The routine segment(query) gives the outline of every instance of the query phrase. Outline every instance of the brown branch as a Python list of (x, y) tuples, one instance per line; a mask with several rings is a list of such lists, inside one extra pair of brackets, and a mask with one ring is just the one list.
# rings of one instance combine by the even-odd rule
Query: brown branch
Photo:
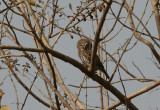
[(119, 10), (118, 14), (115, 18), (115, 21), (112, 27), (108, 33), (103, 37), (100, 39), (100, 41), (106, 38), (114, 29), (116, 25), (122, 10), (123, 6), (125, 2), (125, 0), (123, 0), (123, 1)]
[(141, 71), (138, 66), (137, 67), (133, 61), (132, 62), (132, 63), (139, 72), (143, 77), (144, 79), (145, 77)]
[[(66, 100), (64, 100), (60, 93), (58, 93), (60, 92), (56, 90), (56, 89), (51, 83), (45, 75), (37, 65), (36, 62), (33, 61), (32, 58), (31, 59), (27, 53), (26, 56), (29, 60), (31, 60), (32, 63), (36, 68), (42, 76), (44, 79), (49, 85), (56, 94), (64, 104), (69, 110), (73, 110), (72, 109)], [(10, 69), (12, 73), (15, 77), (20, 84), (26, 89), (26, 87), (28, 87), (21, 81), (20, 80), (18, 77), (13, 70), (8, 60), (7, 60), (8, 64), (7, 62), (9, 69)], [(36, 97), (36, 99), (38, 98), (41, 99), (39, 97)], [(28, 88), (27, 88), (28, 91), (30, 89)], [(17, 47), (15, 46), (14, 46), (15, 48)], [(2, 52), (4, 51), (2, 50), (1, 50)], [(13, 46), (8, 46), (11, 47)], [(21, 46), (20, 48), (22, 48)], [(2, 49), (1, 47), (0, 49)], [(8, 58), (4, 58), (6, 59)], [(13, 73), (14, 72), (14, 75)]]
[[(134, 78), (136, 78), (136, 76), (135, 76), (126, 69), (119, 63), (119, 66), (130, 76)], [(106, 54), (115, 62), (116, 65), (118, 61), (113, 57), (114, 56), (110, 54), (110, 53), (103, 49), (103, 50), (105, 53)]]
[[(122, 81), (133, 81), (146, 82), (156, 82), (158, 81), (154, 79), (142, 78), (135, 78), (133, 79), (122, 79)], [(115, 84), (121, 82), (119, 81), (114, 81), (116, 82), (112, 82), (111, 84)]]
[[(33, 38), (37, 40), (35, 42), (37, 42), (38, 41), (40, 44), (39, 43), (37, 48), (42, 47), (40, 48), (45, 47), (44, 44), (48, 46), (49, 47), (50, 47), (48, 43), (46, 41), (44, 35), (40, 32), (38, 33), (41, 33), (43, 38), (45, 39), (43, 39), (44, 43), (42, 41), (38, 36), (35, 31), (33, 27), (31, 26), (30, 22), (25, 15), (26, 15), (25, 12), (25, 10), (22, 11), (22, 12), (25, 22), (28, 27), (30, 32), (32, 32), (33, 36), (35, 37)], [(71, 93), (70, 92), (64, 85), (63, 83), (63, 85), (61, 84), (62, 80), (59, 75), (59, 74), (57, 71), (58, 74), (55, 76), (58, 76), (59, 80), (57, 81), (61, 83), (58, 84), (62, 86), (60, 87), (64, 89), (62, 90), (67, 90), (64, 92), (66, 92), (68, 96), (71, 101), (72, 105), (73, 103), (72, 98), (75, 98), (73, 94)], [(77, 105), (82, 108), (84, 108), (82, 104), (78, 99), (77, 101)], [(50, 70), (52, 69), (49, 67), (48, 66), (49, 65), (47, 59), (46, 61), (44, 57), (44, 61), (47, 65), (49, 71)], [(66, 103), (66, 107), (67, 106), (71, 109), (72, 108), (67, 105), (69, 104), (67, 104), (66, 101), (61, 101), (64, 102), (64, 104)], [(21, 13), (22, 8), (23, 9), (24, 9), (22, 5), (21, 9), (18, 8)], [(58, 93), (61, 98), (61, 100), (63, 99), (62, 98), (60, 94), (56, 91), (54, 91)], [(53, 60), (51, 59), (52, 60), (52, 64), (53, 64)], [(52, 86), (51, 83), (50, 85)]]
[[(36, 60), (35, 62), (27, 53), (27, 56), (26, 56), (31, 62), (35, 67), (43, 78), (43, 79), (50, 87), (59, 98), (61, 101), (65, 106), (66, 107), (70, 110), (72, 110), (72, 108), (71, 108), (69, 103), (67, 102), (69, 101), (66, 101), (57, 89), (53, 86), (51, 82), (44, 73), (42, 69), (40, 68), (39, 67), (37, 64)], [(50, 58), (51, 58), (51, 57), (50, 56)]]
[[(157, 60), (159, 63), (160, 65), (160, 56), (154, 47), (153, 44), (146, 39), (142, 38), (136, 31), (134, 31), (134, 35), (136, 39), (137, 39), (148, 46)], [(133, 21), (132, 16), (131, 10), (130, 10), (128, 5), (126, 1), (125, 6), (126, 7), (128, 12), (130, 12), (128, 14), (128, 18), (132, 29), (135, 30), (135, 26)]]
[[(118, 90), (113, 86), (112, 85), (108, 83), (109, 82), (103, 79), (99, 76), (93, 72), (88, 71), (88, 69), (83, 65), (77, 61), (69, 57), (58, 52), (53, 50), (46, 47), (44, 47), (45, 49), (29, 48), (20, 47), (12, 46), (0, 45), (0, 49), (11, 49), (23, 51), (39, 52), (47, 52), (51, 54), (53, 56), (57, 58), (62, 60), (63, 61), (71, 64), (82, 71), (82, 73), (84, 73), (95, 81), (101, 85), (106, 89), (107, 89), (119, 99), (123, 104), (127, 105), (129, 109), (134, 110), (138, 110), (135, 105), (133, 105), (128, 99), (126, 103), (126, 99), (124, 95)], [(49, 81), (48, 83), (50, 84)]]
[[(158, 81), (148, 86), (143, 88), (140, 90), (136, 92), (131, 94), (128, 96), (127, 97), (128, 100), (136, 97), (149, 91), (150, 90), (151, 90), (156, 87), (160, 85), (160, 81)], [(122, 104), (119, 100), (118, 102), (115, 103), (110, 106), (108, 107), (110, 108), (104, 108), (107, 109), (112, 109)]]
[(160, 39), (160, 22), (159, 11), (158, 7), (159, 3), (158, 5), (159, 0), (151, 0), (152, 5), (154, 12), (156, 24), (159, 36), (159, 41)]
[(21, 110), (23, 110), (23, 109), (28, 97), (33, 86), (33, 84), (36, 80), (37, 79), (37, 75), (36, 75), (33, 80), (33, 82), (30, 87), (29, 89), (30, 90), (26, 92), (28, 92), (26, 96), (22, 105)]
[(78, 86), (70, 84), (67, 85), (75, 88), (85, 88), (83, 89), (88, 88), (99, 88), (101, 86), (80, 86), (82, 85)]
[[(8, 58), (5, 58), (7, 62), (8, 67), (12, 74), (21, 85), (26, 91), (29, 91), (27, 92), (31, 95), (38, 101), (44, 105), (49, 108), (51, 106), (49, 104), (44, 101), (31, 91), (30, 88), (27, 87), (23, 82), (17, 75), (13, 70), (12, 67), (7, 59)], [(55, 109), (56, 109), (56, 108), (55, 107)]]
[[(152, 35), (151, 34), (147, 28), (146, 27), (147, 23), (148, 25), (148, 22), (150, 19), (153, 13), (151, 14), (146, 23), (146, 24), (143, 24), (142, 20), (139, 19), (137, 15), (133, 12), (131, 12), (134, 17), (139, 21), (147, 33), (141, 32), (137, 30), (135, 31), (137, 32), (140, 34), (150, 37), (159, 48), (160, 46), (156, 41), (157, 39), (158, 41), (160, 40), (156, 37)], [(133, 29), (123, 23), (118, 19), (119, 23), (123, 25), (125, 27), (133, 31), (134, 31)], [(114, 2), (116, 3), (120, 5), (121, 5), (119, 2), (115, 1)], [(148, 3), (148, 2), (147, 0), (146, 7)], [(125, 7), (124, 7), (124, 8), (128, 9)], [(113, 16), (115, 16), (114, 14)]]
[(12, 76), (11, 78), (11, 73), (9, 71), (9, 76), (11, 81), (13, 85), (14, 91), (15, 91), (16, 99), (17, 103), (16, 101), (17, 109), (18, 110), (19, 108), (19, 99), (17, 89), (14, 82)]
[(120, 56), (118, 61), (117, 62), (111, 77), (110, 76), (109, 83), (113, 80), (113, 78), (115, 75), (118, 67), (123, 56), (132, 38), (132, 36), (128, 41), (126, 46), (125, 46), (121, 55)]
[(81, 84), (80, 85), (78, 93), (76, 96), (76, 97), (75, 104), (76, 102), (79, 97), (83, 84), (85, 80), (87, 80), (86, 76), (84, 76), (84, 77)]
[[(56, 76), (55, 73), (54, 69), (52, 65), (51, 60), (48, 54), (49, 53), (45, 53), (46, 56), (49, 63), (50, 68), (51, 66), (51, 70), (53, 77), (53, 81), (55, 89), (57, 90)], [(60, 104), (58, 98), (58, 97), (55, 92), (55, 97), (58, 110), (60, 110)]]
[(107, 6), (104, 7), (106, 8), (104, 8), (102, 16), (97, 27), (97, 28), (94, 41), (93, 50), (91, 60), (91, 66), (90, 70), (93, 71), (95, 70), (93, 69), (95, 66), (95, 58), (97, 50), (97, 48), (100, 38), (99, 38), (103, 25), (107, 14), (112, 3), (112, 0), (106, 0)]

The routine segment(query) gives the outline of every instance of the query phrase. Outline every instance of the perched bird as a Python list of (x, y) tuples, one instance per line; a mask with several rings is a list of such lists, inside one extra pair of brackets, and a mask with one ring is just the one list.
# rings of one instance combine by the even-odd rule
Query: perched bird
[[(79, 56), (81, 60), (84, 65), (85, 66), (89, 68), (91, 66), (91, 62), (92, 48), (92, 44), (91, 40), (87, 39), (80, 39), (77, 43), (77, 47)], [(95, 70), (99, 70), (103, 72), (109, 80), (109, 78), (110, 78), (106, 71), (105, 70), (103, 65), (101, 61), (100, 60), (100, 59), (96, 53), (95, 61), (96, 59)]]

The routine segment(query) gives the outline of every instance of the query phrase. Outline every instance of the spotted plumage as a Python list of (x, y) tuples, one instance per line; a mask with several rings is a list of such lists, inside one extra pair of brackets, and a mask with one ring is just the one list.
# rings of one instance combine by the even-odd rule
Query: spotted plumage
[[(92, 66), (89, 64), (91, 64), (91, 60), (92, 48), (92, 44), (91, 40), (87, 39), (80, 39), (77, 43), (77, 47), (79, 56), (81, 60), (84, 65), (84, 66), (88, 67)], [(96, 63), (95, 68), (95, 70), (99, 70), (103, 72), (109, 80), (109, 78), (110, 78), (106, 71), (105, 70), (103, 65), (98, 56), (97, 54), (95, 58), (96, 62), (94, 63)]]

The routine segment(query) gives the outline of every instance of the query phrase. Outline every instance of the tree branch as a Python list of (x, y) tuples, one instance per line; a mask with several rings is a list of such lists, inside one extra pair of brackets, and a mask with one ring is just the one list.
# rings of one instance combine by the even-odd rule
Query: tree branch
[(77, 61), (69, 57), (58, 52), (53, 50), (46, 47), (44, 47), (45, 49), (30, 48), (20, 47), (14, 46), (0, 45), (0, 49), (10, 49), (24, 51), (39, 52), (47, 52), (51, 54), (53, 56), (57, 58), (62, 60), (63, 61), (71, 64), (82, 71), (84, 73), (95, 81), (101, 85), (106, 89), (107, 89), (119, 99), (123, 104), (127, 105), (129, 109), (134, 110), (138, 110), (135, 105), (133, 105), (128, 99), (126, 103), (126, 97), (118, 90), (113, 86), (112, 85), (108, 83), (109, 82), (103, 79), (99, 76), (93, 72), (88, 71), (86, 67)]
[[(157, 60), (159, 63), (160, 65), (160, 56), (154, 47), (153, 44), (146, 39), (142, 38), (136, 31), (134, 31), (134, 35), (136, 39), (137, 39), (148, 46)], [(128, 18), (132, 29), (135, 30), (135, 26), (133, 21), (132, 16), (131, 10), (130, 10), (128, 5), (126, 1), (125, 3), (125, 8), (126, 6), (128, 13), (129, 11), (128, 16)]]
[(109, 0), (105, 3), (107, 3), (107, 7), (106, 5), (105, 8), (104, 8), (102, 16), (98, 25), (97, 28), (94, 41), (93, 50), (91, 60), (91, 66), (90, 70), (93, 71), (95, 70), (93, 69), (95, 65), (95, 58), (97, 50), (97, 47), (100, 40), (99, 38), (103, 25), (107, 14), (112, 3), (112, 0)]
[[(132, 99), (140, 95), (149, 91), (150, 90), (151, 90), (156, 87), (160, 85), (160, 81), (158, 81), (148, 86), (141, 89), (142, 90), (136, 91), (136, 92), (131, 94), (128, 96), (127, 97), (128, 99)], [(112, 109), (122, 104), (123, 103), (119, 101), (109, 106), (109, 110), (110, 109)], [(107, 109), (108, 109), (108, 108), (104, 108)]]
[(158, 7), (159, 3), (158, 5), (159, 0), (151, 0), (152, 5), (154, 12), (156, 24), (159, 36), (159, 41), (160, 39), (160, 22), (159, 11)]

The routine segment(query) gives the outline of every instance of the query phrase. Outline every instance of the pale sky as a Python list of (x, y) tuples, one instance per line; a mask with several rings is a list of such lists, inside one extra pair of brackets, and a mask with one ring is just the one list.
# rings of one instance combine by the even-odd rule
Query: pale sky
[[(125, 64), (130, 72), (134, 73), (135, 76), (142, 78), (142, 77), (138, 70), (134, 67), (132, 61), (136, 64), (146, 77), (146, 78), (150, 78), (159, 79), (159, 74), (160, 72), (155, 66), (150, 59), (152, 56), (151, 52), (147, 46), (143, 44), (138, 41), (137, 45), (130, 51), (123, 56), (122, 60)], [(79, 89), (68, 86), (68, 84), (72, 84), (78, 86), (81, 84), (84, 75), (81, 71), (69, 64), (62, 61), (58, 59), (54, 58), (56, 63), (56, 65), (60, 72), (65, 83), (72, 92), (73, 94), (77, 94)], [(160, 108), (159, 102), (160, 98), (159, 89), (158, 91), (148, 92), (131, 100), (139, 110), (146, 110)], [(55, 51), (56, 50), (79, 61), (81, 60), (78, 57), (76, 45), (77, 41), (81, 38), (78, 36), (73, 34), (74, 38), (72, 40), (68, 34), (64, 34), (60, 39), (55, 47)], [(11, 110), (16, 110), (16, 100), (15, 91), (12, 83), (9, 77), (7, 77), (4, 82), (0, 87), (5, 93), (2, 100), (2, 105), (9, 105), (11, 108)], [(131, 36), (132, 32), (125, 27), (122, 32), (118, 34), (118, 36), (112, 42), (108, 42), (107, 46), (107, 50), (111, 53), (113, 53), (113, 49), (117, 50), (120, 46), (124, 44), (125, 40)], [(124, 86), (126, 87), (127, 95), (137, 91), (148, 85), (153, 83), (140, 83), (136, 81), (132, 81), (128, 82), (124, 82)], [(50, 110), (41, 104), (31, 96), (29, 96), (25, 106), (23, 110)], [(100, 106), (99, 101), (99, 89), (88, 89), (88, 105)], [(145, 6), (147, 0), (137, 0), (134, 9), (134, 13), (140, 18)], [(74, 10), (79, 2), (80, 1), (74, 0), (64, 0), (58, 3), (60, 7), (65, 7), (64, 12), (73, 14), (69, 11), (68, 4), (71, 2)], [(22, 104), (27, 93), (15, 79), (13, 78), (19, 96), (20, 108)], [(80, 25), (82, 28), (85, 35), (94, 39), (91, 24), (90, 22), (85, 22)], [(17, 34), (20, 40), (24, 46), (29, 47), (33, 47), (33, 43), (28, 35)], [(156, 27), (155, 22), (154, 16), (152, 16), (147, 26), (147, 27), (153, 36), (158, 36)], [(152, 12), (151, 2), (150, 0), (143, 20), (145, 24), (149, 17)], [(45, 89), (46, 89), (42, 80), (38, 79), (35, 83), (38, 87), (42, 89), (44, 93), (47, 93)], [(9, 74), (8, 70), (0, 70), (0, 83)], [(21, 24), (22, 20), (18, 17), (14, 15), (12, 25)], [(114, 34), (118, 32), (121, 27), (118, 22), (113, 32), (107, 37), (113, 37)], [(108, 73), (112, 74), (115, 64), (111, 61), (109, 61), (108, 66), (111, 68), (108, 68)], [(82, 89), (82, 92), (80, 96), (80, 100), (83, 100), (85, 104), (85, 89)], [(90, 79), (88, 79), (88, 85), (95, 86), (99, 84)], [(123, 93), (123, 89), (121, 84), (114, 84), (115, 88), (116, 87)], [(60, 21), (60, 26), (65, 27), (69, 20), (64, 19), (64, 23)], [(113, 5), (112, 8), (114, 12), (119, 10), (119, 5)], [(113, 22), (108, 20), (106, 26), (109, 28), (113, 26)], [(130, 78), (121, 69), (122, 78)], [(33, 89), (34, 93), (35, 93), (45, 100), (45, 98), (35, 89)], [(4, 38), (1, 44), (10, 44), (10, 42)], [(25, 78), (21, 76), (24, 82), (29, 86), (31, 85)], [(113, 80), (114, 81), (119, 80), (118, 72)], [(126, 16), (126, 11), (123, 10), (121, 17)], [(19, 64), (24, 64), (25, 60), (20, 59)], [(4, 6), (1, 0), (0, 11)], [(134, 38), (129, 47), (131, 47), (136, 39)], [(36, 69), (32, 69), (28, 72), (32, 73)], [(117, 100), (111, 93), (109, 93), (111, 97)], [(1, 21), (3, 16), (1, 13), (0, 18)], [(111, 15), (107, 15), (107, 19), (111, 17)], [(154, 90), (159, 88), (157, 86)], [(121, 106), (117, 108), (123, 108)], [(142, 36), (145, 38), (147, 36)], [(137, 28), (141, 29), (142, 27)], [(52, 40), (50, 43), (52, 44)], [(129, 24), (126, 25), (130, 26)], [(44, 32), (47, 33), (47, 31)], [(36, 53), (31, 53), (34, 54)]]

